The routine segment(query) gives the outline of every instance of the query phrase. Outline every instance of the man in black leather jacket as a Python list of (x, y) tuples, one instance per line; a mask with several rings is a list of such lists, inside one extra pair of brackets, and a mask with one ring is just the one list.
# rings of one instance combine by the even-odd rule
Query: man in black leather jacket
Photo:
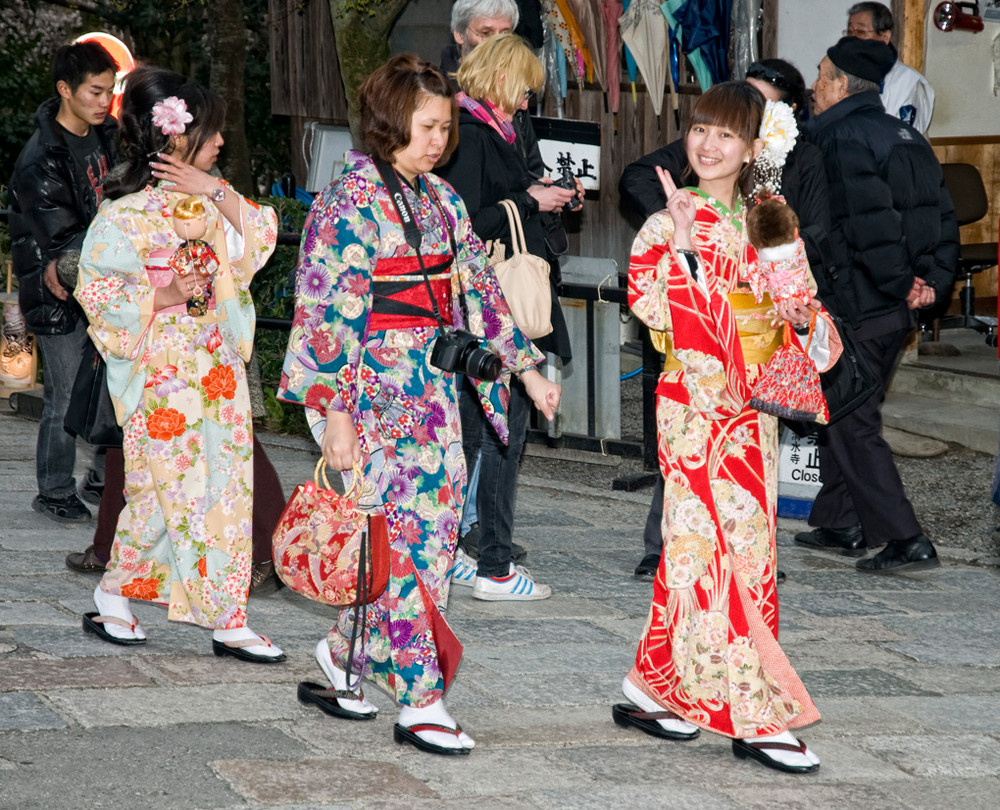
[[(61, 523), (90, 520), (90, 513), (78, 497), (73, 472), (75, 461), (75, 438), (62, 427), (73, 383), (89, 343), (86, 318), (60, 277), (73, 282), (86, 229), (97, 212), (104, 180), (115, 159), (113, 136), (116, 124), (109, 114), (117, 69), (116, 61), (96, 42), (84, 42), (59, 48), (54, 61), (55, 97), (42, 104), (37, 113), (37, 128), (16, 161), (9, 189), (13, 269), (17, 275), (21, 310), (41, 349), (44, 372), (43, 407), (37, 445), (36, 471), (39, 491), (31, 508)], [(88, 474), (83, 490), (90, 500), (98, 502), (104, 481), (100, 457)]]
[(958, 228), (937, 158), (923, 136), (911, 126), (885, 113), (878, 95), (879, 81), (894, 59), (891, 49), (880, 41), (845, 37), (827, 51), (813, 86), (817, 115), (806, 128), (806, 136), (822, 150), (829, 185), (832, 228), (830, 241), (835, 272), (823, 303), (852, 325), (856, 347), (884, 383), (863, 405), (820, 432), (820, 471), (823, 484), (808, 520), (817, 529), (795, 535), (797, 544), (859, 556), (872, 547), (888, 544), (882, 552), (857, 562), (858, 570), (877, 573), (938, 566), (935, 549), (921, 529), (883, 437), (879, 407), (896, 361), (915, 322), (915, 311), (950, 296), (958, 250)]

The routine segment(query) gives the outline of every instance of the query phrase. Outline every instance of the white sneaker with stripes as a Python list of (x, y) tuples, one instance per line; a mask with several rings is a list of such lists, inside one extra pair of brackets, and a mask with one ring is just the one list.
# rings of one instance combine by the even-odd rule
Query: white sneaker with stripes
[(473, 597), (484, 601), (530, 601), (546, 599), (552, 595), (551, 586), (536, 583), (528, 571), (524, 568), (510, 563), (510, 574), (504, 578), (496, 578), (477, 576), (473, 588)]
[(454, 564), (451, 575), (451, 584), (469, 587), (473, 587), (477, 578), (477, 561), (460, 549), (456, 549)]

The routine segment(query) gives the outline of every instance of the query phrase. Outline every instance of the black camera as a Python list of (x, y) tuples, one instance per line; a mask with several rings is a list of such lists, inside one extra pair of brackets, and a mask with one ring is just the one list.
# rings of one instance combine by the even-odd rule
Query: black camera
[(436, 340), (432, 349), (430, 363), (445, 372), (460, 373), (475, 379), (496, 381), (501, 371), (501, 360), (497, 355), (481, 346), (479, 337), (463, 330), (451, 330), (442, 333)]
[(574, 197), (570, 201), (565, 207), (570, 211), (576, 211), (582, 208), (583, 203), (579, 196), (575, 195), (577, 188), (576, 182), (572, 170), (568, 165), (561, 168), (561, 176), (558, 180), (552, 181), (554, 185), (574, 192)]

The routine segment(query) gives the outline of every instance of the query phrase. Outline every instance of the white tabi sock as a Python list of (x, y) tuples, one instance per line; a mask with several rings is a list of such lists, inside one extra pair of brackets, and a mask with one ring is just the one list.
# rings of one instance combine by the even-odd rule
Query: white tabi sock
[[(623, 681), (622, 687), (623, 695), (643, 711), (652, 712), (669, 711), (648, 696), (626, 676)], [(686, 734), (692, 734), (698, 730), (697, 726), (678, 717), (677, 719), (669, 719), (655, 720), (659, 725), (668, 731)]]
[(347, 673), (336, 665), (333, 661), (329, 644), (325, 636), (317, 644), (315, 652), (316, 660), (333, 688), (339, 691), (349, 691), (359, 696), (360, 700), (338, 699), (337, 703), (343, 710), (362, 715), (375, 714), (378, 710), (377, 706), (364, 698), (359, 687), (355, 689), (349, 689)]
[(230, 629), (217, 629), (213, 631), (213, 639), (221, 643), (257, 639), (262, 640), (260, 644), (242, 647), (245, 652), (264, 657), (278, 657), (284, 653), (281, 649), (272, 643), (267, 643), (247, 626)]
[[(422, 724), (435, 724), (455, 729), (459, 726), (447, 711), (441, 699), (429, 705), (421, 708), (402, 706), (398, 721), (400, 725), (406, 728)], [(430, 730), (422, 730), (415, 733), (427, 742), (439, 746), (449, 748), (465, 748), (470, 749), (475, 747), (475, 742), (470, 736), (460, 731), (457, 737), (453, 734)]]
[(133, 625), (132, 629), (109, 622), (102, 623), (104, 630), (111, 636), (121, 639), (146, 639), (147, 636), (132, 614), (128, 598), (108, 593), (98, 585), (94, 593), (94, 602), (99, 614), (103, 616), (110, 616), (121, 619)]

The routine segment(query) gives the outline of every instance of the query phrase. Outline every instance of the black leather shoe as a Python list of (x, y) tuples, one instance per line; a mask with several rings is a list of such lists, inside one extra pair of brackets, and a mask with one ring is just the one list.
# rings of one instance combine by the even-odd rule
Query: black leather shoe
[(907, 571), (925, 570), (939, 567), (940, 563), (937, 557), (936, 551), (930, 540), (925, 535), (921, 534), (908, 540), (893, 540), (880, 552), (872, 557), (857, 562), (856, 567), (859, 571), (878, 574), (886, 574)]
[(775, 574), (775, 581), (777, 585), (783, 584), (787, 578), (785, 571), (778, 569)]
[(639, 580), (650, 581), (654, 579), (660, 563), (660, 556), (655, 554), (651, 554), (644, 557), (634, 571), (634, 577)]
[(75, 552), (68, 554), (65, 560), (66, 566), (72, 570), (81, 573), (90, 573), (103, 574), (106, 570), (106, 564), (99, 559), (95, 553), (93, 543), (86, 548), (84, 552)]
[(796, 544), (817, 550), (832, 551), (840, 551), (844, 556), (860, 557), (866, 554), (866, 543), (860, 525), (845, 529), (817, 528), (811, 531), (797, 533), (794, 538)]

